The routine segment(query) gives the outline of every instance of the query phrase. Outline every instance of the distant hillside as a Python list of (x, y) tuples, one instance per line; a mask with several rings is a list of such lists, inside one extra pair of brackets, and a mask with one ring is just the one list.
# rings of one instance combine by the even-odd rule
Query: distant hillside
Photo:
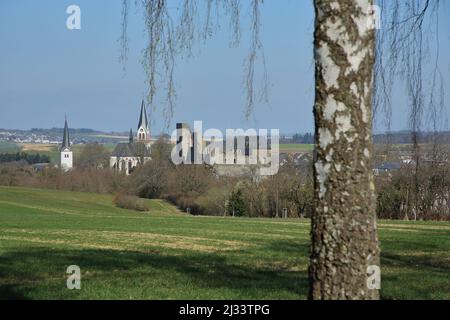
[[(74, 136), (83, 135), (91, 135), (114, 136), (123, 136), (127, 137), (129, 133), (127, 132), (106, 132), (98, 130), (86, 128), (70, 128), (70, 134)], [(62, 135), (64, 128), (58, 128), (54, 127), (52, 128), (32, 128), (29, 130), (14, 130), (0, 129), (0, 131), (6, 131), (23, 132), (23, 133), (27, 132), (31, 134), (42, 135)]]
[[(393, 144), (409, 144), (413, 143), (412, 138), (412, 133), (409, 131), (394, 131), (396, 132), (382, 133), (378, 133), (373, 135), (373, 139), (374, 143), (380, 144), (384, 144), (388, 143)], [(438, 133), (426, 132), (419, 132), (417, 136), (418, 138), (418, 143), (429, 143), (434, 141), (438, 141), (441, 143), (450, 143), (450, 131), (443, 131)], [(302, 134), (298, 133), (291, 136), (285, 135), (280, 134), (280, 144), (314, 144), (314, 135), (311, 133), (306, 133)]]
[[(409, 131), (399, 131), (397, 132), (386, 133), (380, 134), (375, 134), (373, 137), (374, 143), (378, 143), (403, 144), (409, 144), (413, 143), (412, 137), (412, 133)], [(418, 143), (430, 143), (436, 140), (442, 143), (450, 143), (450, 131), (443, 131), (438, 133), (426, 132), (419, 132), (417, 135)]]
[[(119, 132), (108, 132), (87, 128), (70, 128), (71, 139), (76, 143), (86, 143), (90, 142), (109, 143), (115, 143), (127, 140), (129, 135), (129, 131)], [(58, 128), (54, 127), (49, 129), (41, 128), (33, 128), (29, 130), (15, 129), (4, 129), (0, 128), (0, 140), (6, 140), (18, 142), (17, 138), (21, 139), (29, 137), (45, 137), (50, 140), (61, 140), (63, 133), (63, 128)], [(393, 144), (412, 144), (412, 136), (410, 131), (405, 130), (403, 131), (396, 131), (388, 133), (378, 133), (373, 135), (373, 143), (382, 144), (388, 143)], [(280, 144), (294, 144), (309, 145), (314, 144), (314, 133), (305, 132), (307, 133), (284, 134), (280, 133)], [(418, 143), (429, 143), (436, 140), (442, 143), (450, 143), (450, 131), (443, 131), (438, 133), (426, 132), (418, 132)], [(160, 135), (152, 134), (155, 138)], [(24, 142), (36, 142), (34, 141), (21, 141)], [(166, 133), (165, 137), (170, 137)]]

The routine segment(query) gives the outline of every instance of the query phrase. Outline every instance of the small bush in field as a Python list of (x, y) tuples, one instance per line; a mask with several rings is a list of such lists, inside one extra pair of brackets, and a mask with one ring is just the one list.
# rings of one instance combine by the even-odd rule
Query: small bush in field
[(118, 207), (131, 210), (140, 211), (149, 211), (149, 207), (145, 204), (144, 200), (136, 196), (129, 195), (123, 194), (118, 194), (113, 198), (113, 203)]

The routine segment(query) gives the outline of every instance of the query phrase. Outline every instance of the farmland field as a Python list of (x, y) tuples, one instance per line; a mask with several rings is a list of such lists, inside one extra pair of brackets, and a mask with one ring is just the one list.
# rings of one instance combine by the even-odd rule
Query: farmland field
[(16, 153), (21, 151), (21, 147), (15, 143), (7, 141), (0, 141), (0, 153)]
[(297, 153), (312, 152), (314, 147), (314, 145), (312, 144), (280, 144), (279, 147), (279, 151), (283, 153)]
[[(176, 208), (161, 200), (146, 200), (151, 210), (145, 214), (114, 207), (111, 202), (112, 197), (108, 195), (24, 188), (0, 187), (0, 298), (43, 299), (257, 299), (306, 299), (308, 287), (307, 274), (309, 239), (309, 219), (262, 219), (189, 216), (180, 212)], [(382, 252), (382, 299), (450, 299), (450, 223), (379, 221), (379, 230)], [(67, 290), (66, 285), (66, 267), (77, 264), (81, 269), (81, 290)]]

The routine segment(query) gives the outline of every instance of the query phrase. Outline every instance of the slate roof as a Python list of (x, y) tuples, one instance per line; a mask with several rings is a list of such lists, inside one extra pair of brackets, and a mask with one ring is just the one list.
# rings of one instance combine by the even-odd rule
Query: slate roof
[(132, 143), (121, 143), (117, 144), (114, 150), (111, 155), (111, 156), (116, 157), (149, 157), (151, 156), (150, 147), (149, 147), (145, 144), (141, 142), (134, 142)]
[(65, 119), (65, 124), (63, 138), (62, 147), (61, 145), (61, 150), (63, 150), (67, 148), (70, 148), (70, 140), (68, 126), (67, 119)]
[(143, 127), (146, 130), (148, 130), (148, 122), (146, 109), (145, 105), (144, 100), (142, 100), (140, 116), (138, 126), (137, 128)]

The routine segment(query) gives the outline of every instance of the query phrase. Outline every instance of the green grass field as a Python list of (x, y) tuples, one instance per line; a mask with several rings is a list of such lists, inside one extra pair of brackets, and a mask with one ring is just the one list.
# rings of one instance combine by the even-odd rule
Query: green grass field
[(295, 153), (312, 152), (314, 148), (314, 145), (312, 144), (280, 144), (279, 147), (279, 151), (283, 153)]
[[(111, 204), (112, 196), (48, 190), (0, 187), (0, 298), (45, 299), (178, 299), (306, 299), (308, 287), (307, 273), (309, 238), (309, 220), (255, 219), (187, 216), (162, 200), (147, 200), (151, 211), (144, 214), (117, 208)], [(450, 299), (450, 223), (444, 223), (379, 221), (379, 229), (382, 251), (382, 298), (387, 299)], [(66, 267), (77, 264), (81, 269), (81, 290), (67, 290), (66, 285)]]

